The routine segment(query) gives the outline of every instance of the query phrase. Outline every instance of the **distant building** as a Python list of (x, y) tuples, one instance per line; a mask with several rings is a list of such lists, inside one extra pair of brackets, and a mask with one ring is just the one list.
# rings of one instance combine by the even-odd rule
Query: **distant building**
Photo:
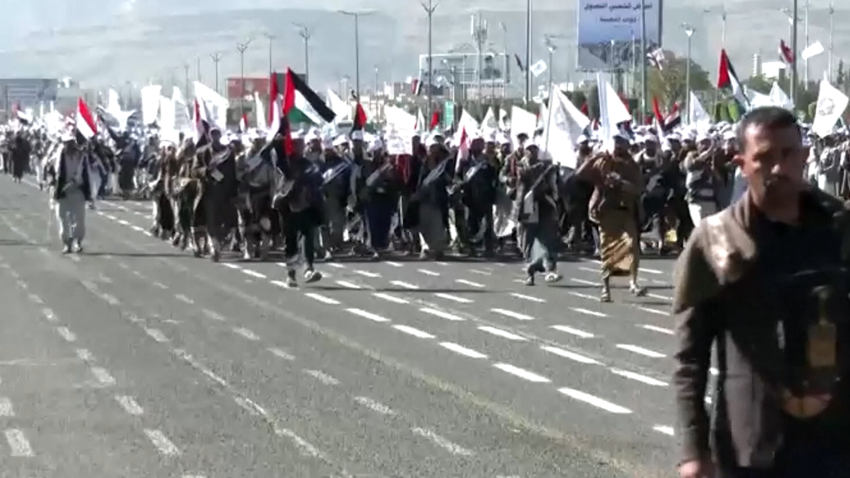
[(46, 104), (57, 99), (57, 94), (59, 87), (59, 80), (55, 79), (37, 78), (16, 78), (12, 79), (0, 79), (0, 109), (4, 111), (9, 111), (13, 106), (17, 106), (23, 109), (30, 108), (37, 110), (42, 102)]

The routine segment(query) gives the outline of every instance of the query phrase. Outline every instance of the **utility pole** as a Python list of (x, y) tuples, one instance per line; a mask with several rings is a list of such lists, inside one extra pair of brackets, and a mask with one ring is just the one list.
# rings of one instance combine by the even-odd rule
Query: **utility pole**
[[(809, 20), (810, 0), (806, 0), (805, 6), (804, 21), (804, 37), (805, 47), (803, 48), (808, 48), (810, 40), (809, 33)], [(804, 83), (808, 89), (809, 79), (809, 61), (807, 57), (804, 61)], [(798, 51), (794, 50), (795, 60), (796, 61), (797, 52)]]
[(354, 18), (355, 36), (355, 95), (356, 93), (358, 104), (360, 100), (360, 60), (359, 37), (359, 20), (361, 16), (367, 16), (372, 14), (374, 12), (353, 12), (340, 10), (339, 13)]
[(304, 53), (304, 74), (306, 78), (308, 83), (310, 78), (309, 69), (309, 42), (312, 37), (312, 33), (310, 29), (303, 25), (298, 24), (294, 24), (299, 30), (299, 36), (303, 39)]
[(835, 12), (834, 3), (832, 3), (829, 8), (829, 38), (828, 61), (828, 74), (827, 76), (831, 83), (834, 77), (834, 66), (833, 62), (834, 54), (834, 18)]
[(197, 80), (198, 82), (202, 82), (201, 61), (200, 57), (199, 56), (196, 60), (196, 66)]
[(250, 39), (245, 42), (237, 44), (237, 50), (240, 54), (240, 118), (244, 117), (245, 89), (244, 59), (244, 55), (253, 40), (254, 39)]
[(798, 0), (793, 0), (792, 17), (792, 27), (791, 50), (793, 53), (793, 58), (791, 74), (791, 98), (796, 110), (796, 106), (798, 83), (798, 70), (797, 66), (798, 52), (798, 11), (799, 9)]
[(690, 124), (692, 119), (691, 116), (691, 73), (692, 51), (692, 37), (696, 30), (690, 25), (684, 22), (682, 26), (687, 37), (686, 84), (686, 90), (687, 123)]
[[(544, 35), (544, 44), (548, 51), (548, 62), (547, 66), (548, 72), (548, 83), (547, 87), (551, 92), (551, 86), (553, 83), (553, 70), (554, 52), (556, 51), (556, 47), (554, 44), (550, 35)], [(551, 97), (550, 99), (550, 106), (551, 104)]]
[(189, 85), (190, 83), (190, 66), (188, 62), (187, 61), (184, 65), (185, 79), (185, 93), (186, 97), (188, 97), (190, 89)]
[(483, 74), (483, 65), (484, 45), (486, 44), (488, 36), (488, 26), (487, 21), (482, 19), (481, 12), (476, 15), (472, 15), (471, 20), (471, 36), (476, 43), (478, 56), (477, 67), (477, 89), (479, 104), (483, 106), (484, 100), (482, 80)]
[(423, 1), (422, 6), (427, 15), (428, 31), (428, 38), (427, 77), (427, 116), (426, 121), (430, 122), (433, 117), (433, 103), (432, 99), (433, 79), (433, 26), (432, 22), (434, 13), (438, 7), (438, 3), (433, 2), (433, 0), (428, 0), (426, 5)]
[(526, 41), (525, 64), (525, 101), (527, 102), (531, 100), (531, 80), (530, 63), (532, 56), (532, 44), (531, 40), (532, 36), (532, 0), (527, 0), (526, 9)]
[(507, 90), (509, 78), (508, 74), (509, 70), (508, 40), (507, 37), (508, 33), (507, 26), (504, 22), (500, 22), (500, 27), (503, 33), (503, 43), (504, 65), (503, 86), (502, 97), (504, 100), (507, 96)]
[(209, 55), (214, 64), (215, 88), (216, 92), (220, 94), (219, 85), (219, 64), (222, 58), (222, 53), (214, 53)]

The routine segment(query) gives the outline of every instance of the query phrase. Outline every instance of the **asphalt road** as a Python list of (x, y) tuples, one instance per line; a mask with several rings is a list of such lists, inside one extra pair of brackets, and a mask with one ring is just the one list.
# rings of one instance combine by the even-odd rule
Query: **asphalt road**
[(148, 235), (149, 203), (102, 202), (89, 214), (85, 255), (63, 256), (48, 217), (47, 197), (30, 184), (18, 185), (0, 178), (0, 458), (0, 476), (84, 478), (109, 477), (328, 477), (601, 478), (673, 476), (676, 457), (670, 377), (673, 339), (670, 306), (672, 260), (644, 260), (643, 278), (651, 293), (646, 298), (631, 298), (623, 279), (611, 305), (598, 303), (598, 265), (589, 260), (561, 264), (565, 280), (556, 286), (523, 287), (519, 265), (477, 262), (349, 262), (319, 264), (324, 280), (298, 289), (283, 288), (285, 269), (276, 263), (243, 262), (229, 256), (220, 264), (196, 258)]

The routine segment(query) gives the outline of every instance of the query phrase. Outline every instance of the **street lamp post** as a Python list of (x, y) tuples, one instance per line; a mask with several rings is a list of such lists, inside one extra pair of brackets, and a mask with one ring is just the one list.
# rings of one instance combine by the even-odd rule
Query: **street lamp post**
[(266, 32), (265, 36), (268, 40), (268, 54), (269, 74), (271, 75), (273, 71), (273, 43), (275, 38), (276, 37)]
[(687, 37), (687, 49), (686, 72), (686, 95), (687, 115), (686, 117), (689, 125), (691, 121), (691, 76), (692, 42), (692, 37), (696, 30), (690, 25), (683, 22), (682, 27)]
[(833, 81), (833, 74), (834, 41), (834, 18), (835, 12), (834, 3), (832, 3), (829, 8), (829, 38), (828, 61), (828, 77), (830, 81)]
[(211, 58), (214, 64), (215, 88), (216, 92), (220, 93), (219, 86), (219, 64), (222, 58), (222, 53), (214, 53), (210, 55), (210, 59)]
[(553, 67), (554, 53), (556, 49), (554, 44), (550, 35), (544, 35), (544, 44), (548, 51), (548, 84), (547, 88), (551, 88), (553, 81)]
[(300, 24), (294, 24), (299, 30), (299, 36), (303, 39), (304, 53), (304, 74), (306, 78), (308, 83), (310, 78), (309, 71), (309, 43), (312, 36), (312, 31), (305, 26)]
[(648, 96), (647, 49), (646, 8), (646, 0), (641, 0), (641, 4), (640, 27), (641, 31), (640, 50), (640, 62), (641, 86), (642, 90), (641, 95), (641, 120), (645, 121), (646, 116), (648, 113), (648, 104), (647, 106)]
[(508, 42), (508, 33), (507, 26), (504, 22), (500, 22), (500, 27), (503, 33), (503, 43), (504, 65), (502, 96), (503, 100), (507, 97), (508, 73), (509, 69)]
[(439, 5), (432, 0), (428, 0), (426, 4), (425, 1), (421, 4), (427, 15), (428, 31), (427, 36), (428, 36), (427, 79), (427, 113), (429, 120), (432, 118), (433, 104), (432, 98), (433, 82), (433, 40), (432, 36), (433, 30), (432, 25), (433, 15)]
[(366, 16), (372, 14), (372, 12), (352, 12), (339, 10), (341, 11), (338, 12), (344, 15), (354, 17), (355, 39), (355, 92), (358, 103), (360, 100), (360, 60), (359, 37), (359, 20), (361, 16)]
[(471, 35), (477, 46), (478, 61), (477, 62), (477, 94), (480, 106), (484, 104), (484, 98), (482, 81), (483, 77), (483, 55), (484, 46), (487, 41), (488, 34), (487, 21), (481, 18), (481, 12), (471, 17)]
[(190, 73), (190, 66), (188, 62), (187, 62), (185, 63), (184, 64), (184, 71), (185, 87), (186, 95), (189, 95)]
[(792, 103), (796, 105), (798, 79), (797, 58), (798, 44), (797, 40), (798, 22), (798, 0), (793, 0), (793, 9), (784, 8), (779, 10), (787, 16), (790, 26), (790, 35), (792, 56), (790, 86), (790, 95)]
[(246, 95), (245, 86), (244, 61), (245, 53), (254, 39), (250, 39), (245, 42), (237, 44), (237, 50), (240, 54), (240, 117), (244, 117), (244, 113), (245, 93)]

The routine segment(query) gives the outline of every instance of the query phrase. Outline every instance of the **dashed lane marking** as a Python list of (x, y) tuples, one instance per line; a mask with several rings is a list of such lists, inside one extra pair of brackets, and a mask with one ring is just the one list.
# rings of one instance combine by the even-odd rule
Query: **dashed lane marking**
[(93, 355), (89, 350), (85, 349), (77, 349), (75, 352), (77, 356), (80, 360), (84, 362), (89, 363), (94, 361), (94, 357)]
[(391, 284), (400, 287), (411, 290), (417, 290), (421, 288), (417, 285), (401, 281), (393, 280), (395, 281), (390, 281)]
[(455, 295), (446, 293), (435, 293), (434, 295), (437, 297), (452, 301), (454, 302), (468, 304), (473, 302), (473, 300)]
[(568, 326), (562, 325), (552, 325), (551, 328), (558, 331), (577, 336), (583, 338), (593, 338), (596, 336), (592, 333), (573, 328)]
[(180, 455), (180, 450), (166, 437), (164, 433), (159, 430), (151, 429), (145, 429), (144, 432), (157, 450), (162, 455), (172, 457)]
[(377, 292), (372, 294), (374, 296), (381, 299), (391, 302), (399, 304), (409, 304), (410, 302), (406, 299), (394, 296), (390, 294)]
[(157, 342), (162, 343), (166, 343), (170, 340), (158, 329), (154, 328), (144, 328), (145, 332), (153, 339)]
[(121, 407), (129, 414), (135, 416), (139, 416), (143, 414), (143, 409), (132, 397), (124, 395), (118, 395), (114, 397)]
[(540, 303), (545, 303), (546, 301), (547, 300), (543, 299), (523, 294), (519, 293), (511, 293), (510, 295), (516, 298), (533, 302)]
[(275, 434), (280, 437), (284, 437), (290, 439), (300, 451), (302, 455), (309, 457), (322, 458), (324, 457), (323, 453), (315, 446), (289, 429), (282, 428), (275, 424), (273, 429)]
[(495, 363), (494, 367), (505, 372), (535, 383), (548, 383), (552, 381), (545, 377), (510, 364), (502, 363)]
[(67, 327), (62, 326), (56, 328), (57, 331), (62, 338), (68, 342), (76, 342), (76, 335)]
[(34, 453), (32, 448), (24, 433), (18, 429), (6, 429), (4, 432), (12, 457), (33, 457)]
[(218, 313), (214, 311), (207, 309), (202, 309), (202, 311), (209, 319), (222, 322), (226, 321), (225, 317)]
[(114, 377), (105, 369), (100, 367), (91, 367), (91, 370), (97, 381), (103, 385), (110, 386), (115, 385), (116, 381)]
[(326, 385), (337, 385), (341, 384), (339, 380), (323, 372), (318, 370), (310, 370), (308, 369), (303, 372), (311, 376)]
[(440, 276), (441, 274), (437, 272), (425, 269), (418, 269), (418, 273), (419, 272), (426, 275), (433, 276), (433, 277)]
[(598, 301), (599, 299), (598, 297), (592, 296), (592, 295), (579, 292), (572, 291), (568, 291), (568, 294), (577, 297), (588, 300)]
[(0, 417), (15, 417), (14, 409), (13, 405), (11, 401), (8, 397), (0, 397)]
[(295, 357), (287, 352), (279, 348), (272, 347), (267, 349), (271, 353), (277, 357), (286, 360), (291, 361), (295, 360)]
[(248, 269), (241, 269), (242, 272), (247, 275), (256, 278), (263, 279), (267, 279), (267, 276), (261, 273)]
[(657, 425), (653, 427), (653, 430), (664, 434), (670, 436), (674, 436), (674, 431), (673, 427)]
[(330, 267), (341, 269), (345, 269), (345, 265), (331, 262), (326, 264)]
[(403, 267), (403, 264), (397, 262), (389, 261), (384, 261), (383, 264), (390, 265), (391, 267), (395, 267), (398, 268)]
[(526, 341), (526, 338), (501, 329), (489, 326), (479, 326), (478, 329), (485, 332), (510, 340), (515, 341)]
[(175, 294), (175, 299), (190, 305), (194, 304), (194, 301), (186, 296), (182, 294)]
[(164, 284), (160, 282), (156, 281), (155, 281), (151, 283), (153, 284), (152, 285), (163, 290), (165, 290), (169, 288)]
[(587, 309), (583, 308), (575, 308), (571, 307), (570, 309), (576, 312), (580, 313), (597, 317), (608, 317), (608, 315), (604, 313)]
[(343, 287), (350, 289), (358, 290), (362, 289), (362, 286), (346, 281), (339, 280), (335, 283)]
[(649, 385), (653, 386), (662, 387), (667, 387), (668, 383), (657, 379), (633, 372), (617, 369), (611, 369), (611, 372), (617, 375), (633, 380)]
[(28, 299), (32, 302), (39, 305), (43, 305), (45, 303), (44, 302), (38, 295), (34, 294), (28, 294)]
[(385, 415), (393, 416), (397, 413), (387, 406), (368, 397), (362, 396), (357, 396), (353, 398), (355, 402), (375, 412)]
[(557, 389), (559, 392), (569, 397), (574, 399), (615, 414), (632, 414), (631, 410), (590, 394), (570, 388), (565, 387)]
[(456, 281), (454, 282), (472, 287), (479, 288), (483, 288), (487, 287), (483, 284), (463, 279), (456, 279)]
[(598, 282), (577, 278), (571, 278), (571, 282), (572, 281), (579, 284), (597, 287), (601, 286)]
[(431, 334), (416, 328), (410, 326), (402, 325), (392, 325), (395, 329), (418, 338), (431, 339), (436, 337)]
[(569, 351), (557, 347), (549, 346), (541, 346), (541, 349), (555, 355), (575, 361), (579, 363), (586, 364), (598, 364), (601, 363), (592, 358)]
[(647, 296), (653, 298), (655, 298), (660, 300), (671, 301), (672, 303), (672, 297), (670, 297), (658, 294), (652, 293), (648, 293)]
[(42, 308), (42, 313), (48, 322), (55, 322), (58, 320), (55, 314), (52, 309), (48, 308)]
[(491, 311), (498, 314), (518, 320), (525, 321), (529, 321), (534, 320), (534, 317), (509, 310), (498, 308), (492, 308)]
[(232, 329), (234, 333), (239, 335), (246, 339), (253, 341), (259, 341), (260, 337), (252, 331), (248, 329), (240, 327), (237, 327)]
[(478, 359), (483, 359), (487, 358), (487, 355), (477, 351), (460, 345), (455, 343), (449, 342), (441, 342), (440, 345), (445, 348), (459, 354), (463, 355), (467, 357)]
[(113, 306), (117, 306), (120, 305), (120, 301), (114, 296), (107, 293), (101, 293), (99, 294), (100, 298), (109, 304)]
[(344, 309), (352, 314), (371, 320), (377, 322), (388, 322), (391, 320), (376, 314), (359, 309), (353, 308)]
[(453, 314), (436, 309), (425, 307), (427, 308), (422, 308), (418, 309), (422, 312), (447, 320), (454, 321), (465, 321), (466, 319)]
[(476, 269), (469, 269), (469, 272), (480, 275), (490, 276), (493, 274), (492, 273), (487, 271)]
[(473, 452), (458, 445), (441, 436), (430, 430), (417, 427), (411, 429), (413, 433), (430, 441), (437, 446), (445, 450), (454, 455), (465, 456), (474, 456)]
[(672, 315), (668, 312), (663, 310), (647, 307), (641, 306), (637, 306), (638, 309), (643, 311), (657, 315), (665, 316), (669, 316)]
[(625, 350), (641, 355), (653, 358), (664, 358), (665, 354), (641, 347), (635, 345), (627, 344), (617, 344), (616, 347)]
[(354, 270), (353, 272), (356, 274), (361, 275), (365, 277), (372, 278), (378, 278), (382, 276), (378, 273), (362, 270)]
[(652, 325), (647, 324), (643, 324), (639, 326), (644, 329), (648, 330), (661, 333), (668, 335), (674, 335), (675, 333), (673, 330)]
[(305, 293), (304, 295), (325, 304), (332, 305), (338, 305), (341, 303), (337, 300), (317, 293)]

